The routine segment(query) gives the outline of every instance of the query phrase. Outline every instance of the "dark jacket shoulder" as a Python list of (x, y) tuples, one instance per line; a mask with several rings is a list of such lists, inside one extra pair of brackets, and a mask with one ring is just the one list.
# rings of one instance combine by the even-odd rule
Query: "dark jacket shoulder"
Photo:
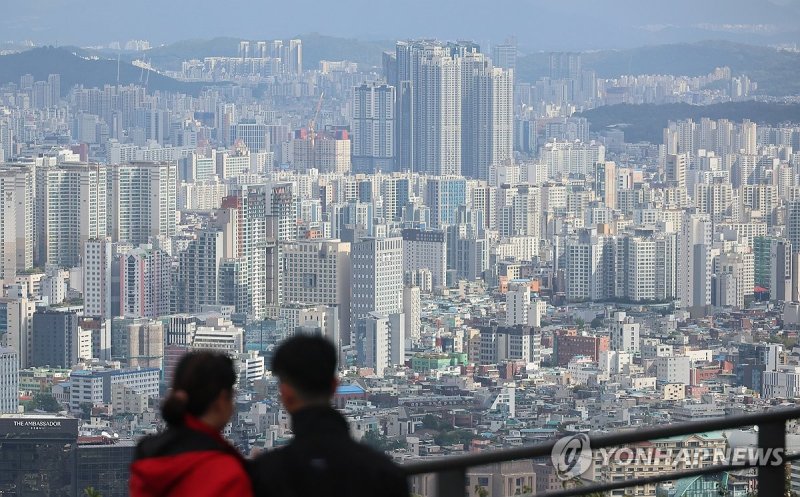
[(338, 412), (329, 408), (315, 408), (302, 411), (293, 415), (293, 429), (295, 437), (287, 446), (259, 455), (249, 466), (256, 496), (291, 496), (320, 495), (350, 497), (380, 495), (390, 497), (404, 497), (409, 494), (405, 475), (401, 468), (394, 464), (388, 456), (350, 438), (348, 423)]

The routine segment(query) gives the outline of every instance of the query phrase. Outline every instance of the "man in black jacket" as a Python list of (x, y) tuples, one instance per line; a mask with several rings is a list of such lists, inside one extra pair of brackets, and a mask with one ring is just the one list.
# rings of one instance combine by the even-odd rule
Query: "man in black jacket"
[(324, 338), (305, 335), (297, 335), (283, 343), (276, 351), (272, 363), (272, 373), (278, 376), (281, 401), (291, 417), (294, 438), (287, 446), (258, 456), (249, 464), (255, 497), (310, 497), (314, 496), (337, 497), (408, 497), (409, 491), (405, 474), (387, 456), (353, 440), (349, 434), (349, 427), (344, 417), (331, 407), (331, 400), (337, 386), (336, 371), (336, 352), (334, 346)]

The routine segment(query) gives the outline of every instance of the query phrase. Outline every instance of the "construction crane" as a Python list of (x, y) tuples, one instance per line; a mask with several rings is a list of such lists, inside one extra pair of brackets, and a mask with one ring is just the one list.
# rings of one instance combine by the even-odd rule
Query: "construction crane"
[(308, 123), (308, 127), (310, 143), (310, 167), (316, 167), (315, 138), (315, 132), (316, 122), (319, 116), (324, 95), (324, 90), (320, 94), (316, 107), (315, 112), (312, 118)]

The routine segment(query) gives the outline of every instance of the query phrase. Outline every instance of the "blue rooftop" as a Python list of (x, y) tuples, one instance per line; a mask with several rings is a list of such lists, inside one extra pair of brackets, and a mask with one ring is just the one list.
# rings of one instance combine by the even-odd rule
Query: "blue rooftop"
[(340, 385), (336, 390), (336, 394), (342, 395), (361, 394), (365, 393), (365, 390), (361, 387), (357, 385)]

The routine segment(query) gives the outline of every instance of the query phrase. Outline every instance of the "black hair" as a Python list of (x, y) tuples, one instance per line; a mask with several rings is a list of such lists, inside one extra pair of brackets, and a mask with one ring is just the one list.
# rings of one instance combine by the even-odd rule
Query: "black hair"
[(295, 388), (301, 396), (308, 398), (330, 398), (333, 394), (337, 363), (337, 355), (336, 350), (332, 342), (322, 336), (298, 334), (286, 340), (276, 349), (272, 361), (271, 370), (279, 379)]
[(209, 351), (196, 351), (184, 355), (179, 362), (174, 373), (171, 392), (161, 405), (162, 418), (171, 426), (183, 425), (184, 415), (202, 416), (223, 391), (233, 393), (233, 387), (236, 381), (236, 374), (233, 362), (228, 355)]

